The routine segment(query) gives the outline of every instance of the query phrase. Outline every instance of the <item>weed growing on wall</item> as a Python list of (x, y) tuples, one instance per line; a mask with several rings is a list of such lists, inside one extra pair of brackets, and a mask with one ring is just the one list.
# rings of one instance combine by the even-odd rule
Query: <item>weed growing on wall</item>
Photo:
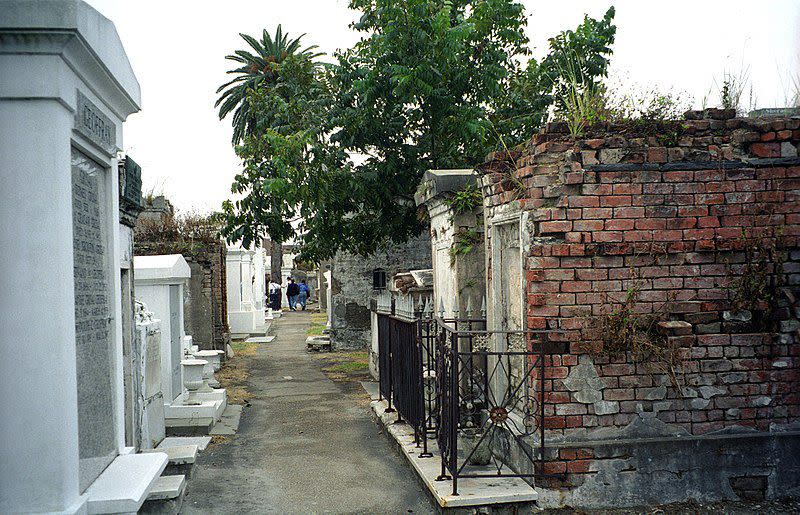
[(784, 270), (785, 252), (780, 249), (780, 236), (775, 240), (767, 240), (749, 237), (747, 231), (743, 229), (739, 242), (741, 248), (744, 255), (743, 263), (739, 265), (732, 264), (730, 260), (726, 260), (728, 283), (726, 288), (732, 309), (750, 311), (757, 315), (755, 320), (761, 329), (767, 329), (771, 312), (777, 298), (779, 289), (784, 284)]
[(455, 264), (457, 257), (469, 254), (473, 251), (475, 247), (483, 244), (483, 235), (473, 228), (461, 228), (455, 234), (453, 243), (450, 250), (451, 264)]
[(608, 313), (591, 317), (588, 323), (589, 334), (592, 339), (602, 341), (602, 346), (593, 354), (604, 356), (629, 356), (636, 362), (650, 361), (664, 364), (673, 386), (680, 392), (681, 388), (678, 376), (681, 372), (683, 361), (679, 345), (658, 331), (658, 322), (668, 319), (670, 305), (673, 299), (667, 299), (654, 313), (642, 313), (636, 310), (640, 297), (643, 282), (638, 274), (631, 268), (631, 275), (637, 277), (627, 290), (623, 301)]
[(451, 208), (456, 215), (471, 213), (477, 207), (482, 206), (483, 198), (481, 191), (476, 185), (470, 184), (463, 189), (457, 192), (451, 197), (446, 200), (447, 205)]

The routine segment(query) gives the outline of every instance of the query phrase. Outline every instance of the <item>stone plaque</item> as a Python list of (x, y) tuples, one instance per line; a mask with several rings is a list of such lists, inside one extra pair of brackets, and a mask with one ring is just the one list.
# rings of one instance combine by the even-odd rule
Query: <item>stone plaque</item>
[(75, 130), (86, 137), (108, 153), (109, 155), (113, 155), (117, 151), (116, 140), (116, 125), (92, 103), (92, 102), (78, 90), (77, 95), (77, 108), (74, 125)]
[(113, 318), (111, 282), (109, 275), (109, 260), (106, 201), (105, 170), (78, 150), (72, 149), (72, 184), (75, 318), (80, 474), (80, 490), (84, 491), (116, 456), (113, 374), (114, 370), (112, 322)]

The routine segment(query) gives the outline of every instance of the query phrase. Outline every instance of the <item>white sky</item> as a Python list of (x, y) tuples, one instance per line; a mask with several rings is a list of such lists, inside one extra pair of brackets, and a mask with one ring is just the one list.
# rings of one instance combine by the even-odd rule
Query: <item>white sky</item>
[[(217, 87), (230, 77), (224, 73), (233, 66), (224, 56), (247, 45), (238, 35), (239, 31), (257, 37), (265, 27), (272, 35), (278, 23), (293, 36), (306, 32), (305, 45), (317, 44), (324, 53), (351, 46), (360, 37), (347, 26), (358, 14), (348, 10), (346, 0), (229, 0), (212, 2), (204, 0), (86, 0), (115, 24), (142, 89), (143, 111), (131, 116), (125, 125), (124, 148), (143, 167), (143, 190), (166, 194), (179, 210), (215, 210), (230, 195), (230, 186), (239, 164), (230, 144), (230, 119), (219, 121), (214, 105)], [(688, 92), (697, 107), (724, 71), (748, 70), (759, 108), (785, 105), (785, 97), (791, 96), (791, 77), (800, 78), (800, 0), (617, 0), (524, 0), (529, 18), (527, 31), (537, 58), (546, 53), (547, 39), (563, 29), (575, 27), (586, 13), (599, 18), (612, 3), (616, 8), (617, 35), (612, 60), (612, 74), (641, 87), (654, 86)]]

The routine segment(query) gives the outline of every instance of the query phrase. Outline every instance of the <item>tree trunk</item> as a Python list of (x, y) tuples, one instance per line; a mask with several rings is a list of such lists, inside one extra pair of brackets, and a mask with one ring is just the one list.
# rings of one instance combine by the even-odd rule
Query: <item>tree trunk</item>
[(281, 272), (283, 261), (282, 243), (271, 241), (270, 258), (271, 280), (278, 284), (282, 284)]

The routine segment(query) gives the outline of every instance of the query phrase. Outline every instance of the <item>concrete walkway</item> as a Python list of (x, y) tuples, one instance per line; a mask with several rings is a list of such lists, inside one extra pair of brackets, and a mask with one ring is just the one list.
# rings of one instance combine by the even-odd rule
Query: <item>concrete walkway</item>
[(432, 505), (414, 473), (369, 415), (369, 398), (356, 383), (334, 383), (323, 374), (317, 361), (305, 351), (305, 331), (311, 321), (307, 313), (288, 313), (273, 324), (274, 342), (260, 345), (257, 355), (251, 359), (249, 388), (254, 397), (242, 416), (239, 434), (228, 442), (211, 446), (199, 455), (193, 476), (189, 481), (181, 513), (434, 513)]

